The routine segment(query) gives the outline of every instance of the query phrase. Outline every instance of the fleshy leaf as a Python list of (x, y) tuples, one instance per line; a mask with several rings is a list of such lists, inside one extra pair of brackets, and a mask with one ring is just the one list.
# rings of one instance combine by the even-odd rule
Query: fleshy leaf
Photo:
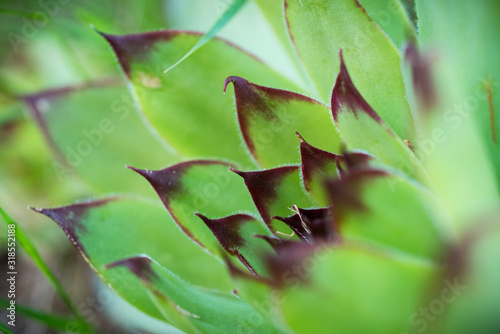
[(105, 270), (104, 266), (112, 262), (128, 257), (146, 253), (157, 258), (160, 263), (193, 284), (209, 288), (214, 288), (226, 291), (231, 291), (231, 283), (223, 264), (190, 241), (177, 227), (162, 206), (138, 199), (107, 199), (97, 201), (77, 204), (53, 209), (35, 209), (51, 218), (60, 226), (94, 271), (126, 300), (144, 312), (158, 318), (162, 318), (156, 306), (152, 304), (148, 296), (143, 293), (130, 275), (116, 276)]
[(277, 328), (255, 309), (234, 295), (207, 290), (201, 290), (189, 284), (147, 257), (141, 257), (130, 258), (114, 263), (107, 267), (117, 270), (121, 267), (125, 267), (140, 279), (143, 285), (151, 291), (150, 295), (157, 300), (160, 305), (172, 302), (185, 317), (191, 325), (203, 333), (230, 333), (236, 330), (245, 333), (280, 333)]
[[(426, 142), (425, 163), (430, 175), (434, 181), (435, 191), (443, 201), (459, 231), (463, 233), (468, 225), (493, 206), (497, 205), (500, 191), (500, 144), (493, 140), (492, 124), (498, 133), (500, 126), (500, 96), (499, 92), (500, 68), (497, 55), (500, 51), (498, 43), (491, 42), (498, 40), (500, 28), (496, 13), (500, 10), (499, 3), (495, 1), (463, 2), (458, 6), (452, 1), (438, 0), (430, 2), (417, 0), (416, 5), (422, 52), (432, 51), (439, 59), (432, 66), (438, 97), (440, 103), (433, 113), (428, 113), (425, 125), (421, 128), (422, 142)], [(498, 117), (491, 118), (491, 111)], [(447, 13), (441, 17), (437, 13)], [(464, 26), (461, 22), (468, 22)]]
[(242, 143), (238, 128), (234, 121), (232, 101), (222, 95), (220, 86), (228, 76), (238, 75), (259, 83), (275, 87), (297, 88), (286, 79), (270, 69), (258, 60), (240, 49), (222, 40), (215, 38), (203, 46), (203, 52), (196, 52), (165, 75), (163, 70), (182, 57), (199, 39), (199, 35), (187, 32), (173, 31), (161, 31), (149, 33), (123, 36), (104, 35), (116, 53), (123, 69), (132, 83), (137, 100), (145, 116), (162, 137), (182, 154), (197, 158), (217, 158), (228, 159), (245, 167), (255, 166)]
[(438, 223), (438, 218), (435, 208), (435, 199), (427, 191), (412, 183), (400, 177), (388, 174), (384, 170), (367, 170), (355, 171), (343, 176), (342, 179), (329, 182), (327, 186), (334, 208), (334, 217), (343, 238), (373, 243), (414, 256), (432, 260), (436, 260), (441, 254), (442, 244), (451, 241), (449, 226)]
[[(409, 16), (401, 0), (361, 0), (359, 1), (370, 17), (389, 37), (397, 48), (402, 47), (407, 40), (414, 41), (417, 39), (415, 28), (412, 24)], [(411, 10), (414, 8), (408, 8)]]
[(233, 214), (235, 209), (252, 213), (256, 211), (249, 194), (243, 183), (239, 177), (230, 172), (230, 165), (217, 161), (199, 160), (181, 163), (159, 171), (134, 170), (146, 178), (153, 187), (175, 221), (182, 230), (197, 244), (214, 254), (219, 255), (220, 246), (210, 230), (195, 214), (198, 213), (208, 217), (223, 217)]
[(310, 209), (302, 209), (298, 208), (297, 213), (289, 217), (274, 217), (274, 218), (282, 221), (290, 227), (297, 235), (300, 239), (308, 242), (317, 241), (332, 241), (338, 238), (338, 232), (330, 208)]
[(271, 228), (272, 217), (277, 216), (285, 217), (289, 215), (293, 206), (307, 208), (312, 205), (311, 200), (307, 197), (300, 184), (299, 166), (286, 166), (268, 170), (249, 172), (233, 171), (242, 177), (260, 214), (267, 226)]
[(263, 276), (267, 276), (267, 269), (262, 261), (268, 252), (272, 251), (267, 242), (255, 236), (263, 236), (270, 237), (270, 232), (260, 221), (250, 215), (242, 214), (233, 215), (219, 219), (210, 219), (202, 215), (197, 214), (212, 232), (223, 248), (230, 254), (237, 257), (248, 270), (258, 277)]
[(339, 0), (297, 1), (285, 0), (286, 16), (290, 32), (298, 52), (316, 87), (323, 102), (328, 101), (336, 76), (339, 72), (339, 60), (334, 55), (344, 48), (345, 56), (351, 66), (351, 74), (356, 85), (369, 104), (377, 111), (382, 119), (402, 138), (416, 142), (416, 133), (408, 103), (405, 97), (405, 90), (400, 65), (400, 56), (397, 50), (379, 28), (371, 20), (368, 15), (357, 1), (349, 0)]
[(421, 293), (426, 288), (433, 274), (433, 268), (418, 262), (404, 261), (400, 259), (387, 257), (383, 254), (370, 250), (346, 246), (321, 249), (301, 264), (296, 264), (295, 272), (290, 269), (289, 273), (303, 271), (309, 276), (308, 284), (301, 285), (299, 277), (287, 276), (289, 285), (283, 292), (283, 302), (280, 306), (288, 325), (296, 333), (310, 334), (312, 327), (316, 333), (342, 333), (347, 334), (370, 333), (402, 333), (409, 329), (409, 316), (418, 309)]
[[(353, 150), (357, 149), (365, 151), (373, 155), (388, 165), (400, 170), (417, 179), (421, 179), (425, 180), (425, 175), (421, 164), (410, 147), (393, 132), (385, 123), (370, 105), (366, 101), (354, 85), (350, 77), (343, 59), (342, 50), (340, 56), (341, 62), (339, 75), (338, 75), (332, 95), (332, 101), (331, 105), (333, 117), (342, 138), (346, 143), (349, 149)], [(405, 138), (407, 142), (411, 142)]]
[(73, 86), (44, 92), (24, 97), (30, 111), (45, 135), (48, 143), (55, 151), (57, 159), (52, 162), (53, 171), (61, 182), (76, 174), (82, 176), (84, 180), (100, 193), (135, 191), (139, 192), (141, 188), (140, 181), (133, 178), (123, 166), (133, 164), (155, 168), (179, 160), (175, 153), (166, 149), (148, 130), (140, 118), (132, 97), (123, 82), (90, 83), (83, 87)]
[(294, 132), (298, 131), (306, 136), (317, 146), (329, 151), (338, 152), (340, 141), (339, 136), (331, 119), (328, 108), (323, 104), (302, 95), (286, 91), (255, 85), (242, 78), (233, 76), (227, 78), (225, 82), (225, 90), (229, 82), (233, 83), (239, 122), (244, 139), (250, 151), (260, 165), (266, 168), (270, 168), (289, 163), (298, 163), (300, 159), (297, 148)]

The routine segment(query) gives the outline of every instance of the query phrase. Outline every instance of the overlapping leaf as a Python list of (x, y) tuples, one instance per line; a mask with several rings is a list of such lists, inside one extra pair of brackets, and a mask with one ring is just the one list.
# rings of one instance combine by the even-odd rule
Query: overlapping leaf
[(231, 283), (222, 262), (208, 254), (189, 240), (176, 226), (163, 208), (154, 203), (138, 199), (129, 199), (105, 200), (76, 204), (70, 206), (52, 209), (36, 209), (57, 222), (75, 246), (99, 275), (113, 287), (120, 295), (142, 311), (161, 319), (162, 315), (146, 294), (138, 286), (139, 282), (129, 275), (114, 275), (104, 269), (107, 264), (129, 257), (145, 253), (156, 258), (161, 264), (178, 275), (191, 283), (199, 286), (227, 291), (231, 291)]
[(228, 159), (245, 167), (254, 166), (246, 150), (242, 145), (241, 138), (234, 120), (232, 109), (231, 100), (222, 96), (222, 84), (228, 76), (235, 75), (244, 77), (254, 82), (268, 86), (295, 89), (294, 85), (250, 55), (223, 40), (213, 39), (203, 47), (203, 52), (195, 53), (174, 69), (164, 75), (163, 70), (181, 58), (200, 38), (197, 34), (175, 31), (161, 31), (152, 33), (122, 36), (104, 35), (113, 48), (125, 73), (131, 81), (140, 106), (149, 121), (166, 140), (181, 153), (191, 157), (217, 158)]
[(370, 19), (368, 15), (357, 1), (351, 0), (330, 1), (326, 0), (312, 1), (293, 1), (287, 0), (285, 4), (287, 20), (291, 36), (298, 52), (316, 87), (323, 102), (328, 101), (335, 81), (335, 77), (339, 70), (339, 60), (335, 56), (342, 48), (350, 67), (350, 71), (354, 82), (367, 101), (377, 112), (380, 116), (400, 137), (417, 143), (416, 133), (408, 104), (405, 97), (405, 91), (400, 66), (400, 57), (396, 49), (385, 35)]

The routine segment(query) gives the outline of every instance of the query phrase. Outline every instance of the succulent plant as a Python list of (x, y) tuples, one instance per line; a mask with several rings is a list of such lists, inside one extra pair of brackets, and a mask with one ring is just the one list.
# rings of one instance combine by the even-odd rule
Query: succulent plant
[[(128, 182), (137, 183), (142, 195), (126, 194), (49, 209), (35, 209), (55, 220), (96, 273), (127, 301), (144, 312), (189, 333), (498, 333), (500, 301), (499, 271), (500, 241), (500, 153), (496, 132), (500, 123), (495, 113), (500, 103), (496, 88), (500, 79), (498, 4), (494, 1), (416, 1), (418, 33), (411, 20), (412, 4), (407, 9), (398, 1), (314, 0), (256, 1), (299, 70), (298, 74), (279, 72), (224, 39), (214, 38), (175, 67), (162, 73), (197, 44), (200, 34), (172, 30), (126, 35), (102, 34), (115, 53), (151, 135), (129, 164), (145, 181), (131, 173), (115, 182), (117, 191), (128, 190)], [(122, 133), (121, 157), (141, 139), (130, 133)], [(130, 101), (113, 101), (112, 114), (126, 118)], [(99, 141), (111, 126), (106, 123), (97, 131), (88, 131), (88, 142)], [(146, 181), (153, 187), (162, 203), (150, 199)], [(99, 164), (87, 172), (98, 181)], [(32, 96), (33, 105), (49, 96)], [(169, 167), (157, 169), (165, 161)]]

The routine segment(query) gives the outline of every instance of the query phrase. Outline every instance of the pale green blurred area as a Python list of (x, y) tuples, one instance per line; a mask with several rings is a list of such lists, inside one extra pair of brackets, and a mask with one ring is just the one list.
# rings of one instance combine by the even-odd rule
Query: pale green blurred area
[[(98, 164), (115, 159), (112, 145), (119, 145), (118, 134), (123, 135), (126, 127), (115, 133), (113, 138), (85, 157), (79, 169), (63, 170), (62, 178), (57, 156), (22, 97), (50, 90), (87, 84), (94, 81), (113, 79), (123, 87), (124, 77), (111, 50), (105, 41), (93, 28), (106, 33), (119, 34), (135, 33), (165, 29), (188, 29), (206, 32), (227, 7), (230, 1), (212, 0), (91, 1), (12, 1), (0, 1), (0, 204), (26, 231), (43, 256), (57, 275), (62, 275), (60, 256), (77, 256), (67, 238), (57, 225), (32, 211), (27, 207), (50, 207), (71, 203), (79, 199), (99, 197), (106, 193), (129, 191), (133, 187), (154, 194), (134, 175), (125, 169), (125, 163), (120, 162), (116, 176), (100, 178)], [(234, 21), (223, 30), (221, 35), (255, 54), (276, 68), (296, 79), (291, 60), (256, 6), (252, 3), (247, 5)], [(89, 88), (56, 98), (57, 112), (49, 111), (47, 118), (51, 121), (59, 114), (67, 113), (60, 123), (52, 122), (60, 128), (55, 130), (55, 136), (67, 136), (72, 145), (83, 135), (77, 130), (88, 121), (99, 119), (99, 107), (104, 115), (111, 110), (112, 94), (129, 94), (126, 89), (106, 89), (109, 98), (92, 98), (101, 88)], [(134, 309), (114, 295), (115, 301), (105, 308), (113, 320), (132, 331), (141, 324), (154, 322), (141, 320)], [(156, 154), (156, 163), (143, 164), (132, 162), (138, 167), (164, 167), (173, 159), (171, 154), (161, 151), (161, 143), (152, 143), (155, 139), (137, 113), (127, 119), (128, 127), (137, 124), (151, 143), (143, 153)], [(68, 312), (52, 292), (49, 301), (41, 308), (48, 311)], [(94, 274), (80, 261), (74, 261), (64, 272)], [(64, 285), (68, 286), (78, 305), (79, 298), (87, 296), (82, 285), (74, 292), (65, 277), (61, 277)], [(27, 270), (36, 271), (19, 246), (18, 259)], [(45, 333), (40, 326), (23, 322), (28, 333)], [(26, 273), (33, 281), (26, 283), (46, 285), (43, 276)], [(6, 228), (0, 229), (0, 249), (5, 249)], [(146, 330), (165, 333), (175, 330), (152, 326)], [(91, 110), (92, 119), (85, 117), (86, 99), (90, 99), (88, 106)], [(30, 296), (19, 296), (19, 302), (29, 304)], [(125, 178), (120, 186), (119, 176), (130, 175), (130, 185)], [(71, 108), (71, 101), (77, 101), (80, 108)], [(260, 39), (251, 38), (256, 32)]]

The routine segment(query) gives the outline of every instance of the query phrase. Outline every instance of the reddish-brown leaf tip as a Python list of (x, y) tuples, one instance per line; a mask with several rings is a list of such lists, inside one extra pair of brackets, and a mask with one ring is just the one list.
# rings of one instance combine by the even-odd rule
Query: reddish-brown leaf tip
[(298, 170), (299, 166), (285, 166), (277, 168), (259, 171), (243, 172), (232, 169), (231, 170), (242, 177), (261, 216), (268, 227), (272, 230), (271, 221), (271, 217), (269, 213), (269, 203), (273, 201), (277, 196), (276, 186), (278, 185), (280, 181), (292, 173)]
[(244, 245), (245, 241), (239, 232), (241, 225), (249, 221), (255, 219), (251, 216), (243, 214), (238, 214), (219, 219), (210, 219), (199, 213), (195, 213), (206, 225), (212, 232), (220, 244), (229, 254), (234, 255), (236, 250)]
[(332, 93), (331, 104), (332, 114), (336, 123), (338, 120), (338, 116), (344, 109), (350, 110), (356, 116), (359, 111), (364, 112), (381, 124), (383, 121), (373, 109), (365, 100), (358, 91), (349, 75), (344, 59), (342, 48), (339, 53), (340, 59), (340, 71), (337, 77), (335, 85)]
[(98, 31), (97, 32), (106, 39), (114, 51), (126, 75), (130, 77), (130, 66), (133, 61), (142, 61), (154, 47), (155, 43), (162, 41), (167, 41), (175, 36), (180, 32), (176, 31), (170, 31), (164, 30), (162, 31), (158, 31), (139, 34), (121, 35), (114, 35), (105, 33)]
[(103, 205), (109, 202), (118, 199), (116, 198), (107, 198), (100, 200), (74, 204), (68, 206), (48, 209), (36, 208), (30, 208), (34, 211), (43, 214), (56, 222), (61, 228), (77, 249), (87, 257), (89, 257), (80, 241), (77, 233), (86, 233), (86, 228), (82, 221), (88, 212), (89, 210)]
[[(343, 158), (342, 156), (319, 149), (311, 145), (297, 132), (300, 140), (300, 149), (302, 168), (302, 173), (306, 190), (310, 191), (311, 184), (316, 175), (324, 174), (330, 164), (337, 169), (340, 167), (339, 163)], [(328, 176), (332, 177), (335, 175), (330, 175)]]
[(109, 269), (123, 266), (130, 270), (132, 273), (142, 280), (146, 282), (150, 282), (154, 279), (158, 278), (157, 274), (153, 270), (151, 266), (152, 261), (147, 255), (138, 256), (117, 261), (106, 265), (106, 269)]

